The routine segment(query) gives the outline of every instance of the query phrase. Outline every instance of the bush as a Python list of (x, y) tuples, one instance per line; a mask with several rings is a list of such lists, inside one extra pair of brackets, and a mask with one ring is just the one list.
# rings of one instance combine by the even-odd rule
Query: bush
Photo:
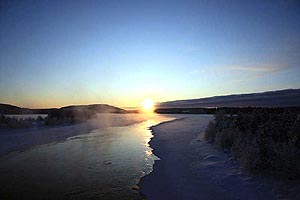
[(210, 121), (206, 130), (205, 137), (206, 140), (210, 142), (214, 142), (216, 135), (217, 130), (216, 132), (216, 126), (214, 122)]
[(253, 172), (268, 173), (278, 176), (285, 177), (289, 179), (296, 179), (300, 180), (300, 116), (298, 110), (289, 109), (283, 110), (281, 107), (280, 112), (276, 109), (258, 108), (249, 113), (239, 113), (235, 116), (227, 116), (223, 113), (217, 113), (213, 122), (210, 122), (206, 131), (205, 138), (216, 146), (223, 149), (228, 150), (238, 159), (243, 167)]

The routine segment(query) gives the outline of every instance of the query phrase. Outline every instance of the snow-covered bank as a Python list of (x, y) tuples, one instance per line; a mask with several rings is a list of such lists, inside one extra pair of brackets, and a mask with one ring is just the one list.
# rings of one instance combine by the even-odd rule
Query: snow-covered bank
[(285, 183), (251, 175), (244, 172), (240, 169), (238, 164), (224, 153), (214, 148), (204, 140), (204, 132), (209, 120), (212, 120), (212, 116), (199, 115), (197, 116), (189, 116), (183, 119), (161, 124), (152, 128), (154, 137), (151, 141), (150, 144), (153, 149), (154, 154), (162, 159), (155, 162), (153, 172), (147, 176), (143, 178), (140, 184), (141, 188), (141, 193), (145, 195), (149, 200), (153, 199), (157, 200), (162, 199), (188, 199), (186, 200), (200, 199), (204, 200), (209, 199), (300, 199), (300, 190), (299, 186), (295, 184), (290, 185)]
[(0, 129), (0, 158), (10, 153), (25, 150), (31, 147), (39, 145), (62, 141), (69, 137), (81, 134), (89, 133), (90, 131), (107, 127), (126, 126), (131, 124), (140, 122), (146, 120), (149, 116), (133, 114), (99, 114), (98, 117), (90, 120), (85, 123), (67, 126), (45, 127), (41, 128), (39, 127), (35, 128), (23, 129)]

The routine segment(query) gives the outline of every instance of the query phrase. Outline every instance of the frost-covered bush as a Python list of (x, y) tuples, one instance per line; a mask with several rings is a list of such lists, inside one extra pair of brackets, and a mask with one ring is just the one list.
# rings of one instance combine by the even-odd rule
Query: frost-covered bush
[(268, 173), (292, 179), (300, 179), (300, 119), (298, 111), (291, 108), (286, 110), (280, 109), (280, 112), (276, 109), (258, 108), (253, 111), (248, 113), (239, 113), (235, 116), (229, 116), (222, 113), (216, 114), (214, 121), (209, 124), (206, 133), (205, 138), (216, 146), (223, 149), (229, 150), (240, 162), (243, 167), (251, 171)]
[(216, 128), (216, 126), (214, 122), (212, 121), (210, 121), (206, 130), (205, 137), (206, 140), (210, 142), (214, 142), (216, 135), (216, 131), (217, 133)]

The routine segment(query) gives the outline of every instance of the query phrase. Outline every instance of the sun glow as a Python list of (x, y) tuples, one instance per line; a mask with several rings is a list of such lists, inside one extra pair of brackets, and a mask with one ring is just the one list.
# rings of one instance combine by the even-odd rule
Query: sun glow
[(151, 113), (153, 112), (154, 108), (154, 101), (152, 99), (146, 98), (148, 99), (144, 99), (141, 103), (141, 107), (142, 106), (144, 112)]

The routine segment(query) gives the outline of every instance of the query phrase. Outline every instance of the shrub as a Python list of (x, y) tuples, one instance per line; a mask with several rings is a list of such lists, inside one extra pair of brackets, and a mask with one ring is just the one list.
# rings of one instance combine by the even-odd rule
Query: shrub
[(213, 122), (210, 122), (207, 128), (205, 136), (206, 140), (213, 143), (217, 147), (231, 151), (234, 156), (238, 159), (243, 167), (253, 172), (268, 173), (278, 176), (285, 177), (291, 179), (300, 179), (300, 116), (297, 110), (289, 109), (284, 110), (281, 108), (280, 110), (264, 108), (258, 108), (249, 113), (239, 113), (235, 116), (227, 116), (223, 113), (217, 113)]
[(216, 126), (214, 122), (210, 121), (206, 130), (205, 137), (206, 140), (210, 142), (214, 142), (216, 135)]

